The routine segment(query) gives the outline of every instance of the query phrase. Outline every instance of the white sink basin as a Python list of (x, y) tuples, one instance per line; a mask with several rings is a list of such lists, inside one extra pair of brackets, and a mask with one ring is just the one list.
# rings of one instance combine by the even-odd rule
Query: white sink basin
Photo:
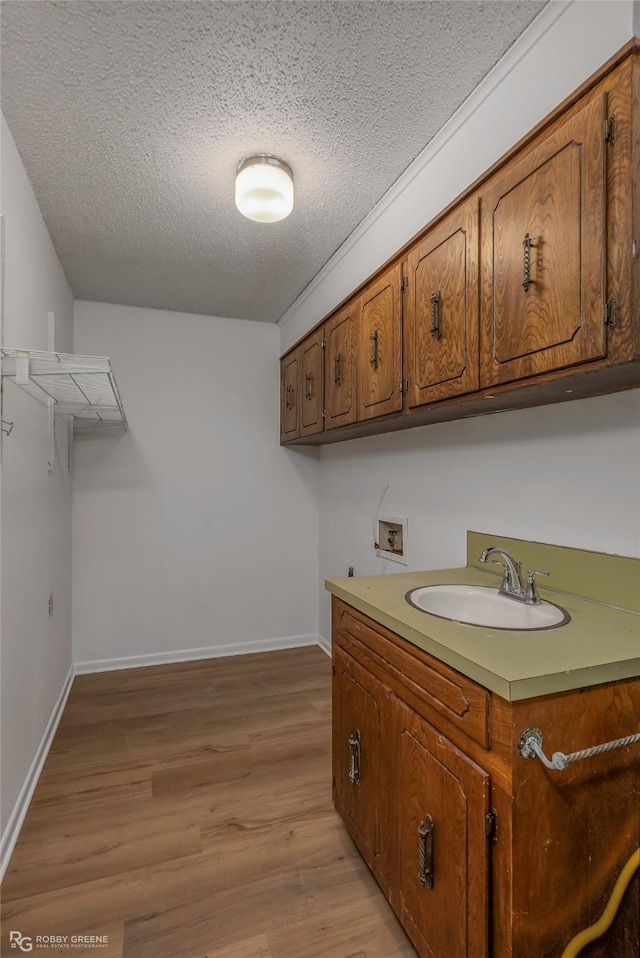
[(461, 623), (497, 629), (520, 631), (541, 630), (560, 627), (570, 621), (570, 616), (559, 606), (546, 602), (536, 605), (528, 605), (501, 595), (497, 589), (487, 587), (458, 585), (433, 585), (415, 589), (407, 593), (406, 600), (414, 607), (429, 614)]

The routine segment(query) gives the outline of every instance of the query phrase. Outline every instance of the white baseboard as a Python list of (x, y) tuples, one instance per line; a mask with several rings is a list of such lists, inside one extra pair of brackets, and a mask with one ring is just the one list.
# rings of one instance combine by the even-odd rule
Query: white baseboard
[(321, 635), (317, 635), (317, 643), (320, 648), (331, 658), (332, 652), (331, 645), (331, 641), (327, 639)]
[(0, 842), (0, 881), (3, 877), (10, 860), (29, 806), (45, 762), (70, 692), (75, 672), (73, 663), (70, 667), (59, 696), (52, 711), (41, 741), (33, 760)]
[(307, 634), (305, 635), (292, 636), (199, 648), (109, 659), (93, 660), (75, 663), (76, 674), (86, 674), (107, 671), (134, 668), (196, 660), (257, 653), (318, 645), (326, 651), (318, 634)]

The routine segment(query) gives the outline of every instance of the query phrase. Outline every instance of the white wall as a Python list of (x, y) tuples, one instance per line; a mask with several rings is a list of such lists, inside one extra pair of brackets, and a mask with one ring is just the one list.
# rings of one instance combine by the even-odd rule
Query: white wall
[(279, 331), (274, 325), (78, 301), (75, 313), (75, 346), (78, 353), (110, 356), (130, 426), (124, 436), (76, 440), (75, 449), (73, 525), (73, 616), (74, 660), (84, 668), (97, 668), (133, 655), (144, 662), (190, 654), (195, 649), (226, 653), (316, 641), (318, 626), (318, 464), (315, 450), (298, 453), (279, 448)]
[[(41, 754), (40, 747), (71, 666), (71, 483), (67, 468), (66, 427), (57, 431), (55, 468), (51, 476), (48, 471), (48, 410), (9, 382), (4, 384), (3, 418), (15, 423), (13, 431), (2, 443), (0, 510), (2, 534), (1, 563), (2, 779), (2, 860), (6, 862), (33, 777), (30, 770)], [(5, 223), (5, 285), (4, 346), (40, 349), (48, 349), (48, 312), (55, 312), (55, 347), (63, 352), (72, 350), (73, 299), (11, 135), (2, 117), (1, 135), (1, 205)], [(49, 590), (54, 592), (53, 618), (48, 617)]]
[[(416, 570), (462, 566), (466, 563), (466, 533), (467, 529), (640, 557), (640, 389), (620, 394), (442, 424), (323, 447), (321, 459), (321, 578), (345, 576), (349, 565), (354, 565), (356, 575), (402, 572), (404, 566), (375, 556), (372, 544), (372, 522), (384, 486), (391, 485), (383, 501), (381, 513), (408, 517), (408, 568)], [(321, 586), (321, 635), (330, 636), (329, 601)]]
[[(323, 589), (324, 578), (346, 575), (349, 564), (360, 574), (401, 571), (402, 566), (374, 556), (371, 521), (381, 492), (390, 483), (382, 512), (408, 517), (410, 568), (441, 568), (464, 564), (467, 528), (631, 555), (640, 555), (640, 392), (635, 392), (421, 428), (405, 432), (322, 447), (320, 463), (320, 633), (330, 636), (329, 599)], [(551, 2), (281, 319), (282, 352), (297, 340), (631, 38), (638, 23), (638, 4), (631, 1)]]

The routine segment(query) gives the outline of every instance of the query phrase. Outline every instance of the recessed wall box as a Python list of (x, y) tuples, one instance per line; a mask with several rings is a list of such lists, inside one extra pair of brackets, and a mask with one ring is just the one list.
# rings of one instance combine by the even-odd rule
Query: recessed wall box
[(407, 565), (407, 518), (391, 516), (377, 516), (377, 539), (375, 543), (375, 549), (378, 556), (402, 563)]

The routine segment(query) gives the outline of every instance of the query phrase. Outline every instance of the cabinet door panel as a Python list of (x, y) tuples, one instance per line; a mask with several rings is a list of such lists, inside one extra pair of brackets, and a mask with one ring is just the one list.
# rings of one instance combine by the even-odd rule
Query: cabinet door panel
[(285, 442), (299, 437), (298, 397), (299, 369), (299, 363), (298, 350), (281, 359), (281, 442)]
[(483, 274), (482, 359), (482, 386), (506, 382), (604, 356), (607, 349), (602, 315), (604, 290), (603, 277), (605, 240), (603, 102), (596, 98), (502, 175), (482, 196)]
[(357, 419), (360, 421), (402, 410), (401, 380), (402, 376), (401, 337), (401, 267), (397, 265), (364, 291), (361, 297), (358, 320), (358, 404)]
[(404, 347), (405, 366), (409, 383), (407, 404), (411, 408), (477, 389), (478, 385), (478, 199), (474, 198), (449, 216), (410, 252), (406, 264), (408, 287), (405, 294)]
[(324, 393), (326, 414), (325, 421), (325, 429), (330, 429), (356, 421), (355, 348), (354, 330), (356, 306), (350, 305), (328, 321), (325, 328), (325, 389)]
[[(400, 916), (421, 955), (431, 958), (486, 958), (488, 925), (488, 858), (486, 829), (489, 795), (488, 775), (409, 709), (398, 702), (399, 726), (399, 766), (397, 798), (399, 812), (398, 865), (398, 903)], [(421, 881), (425, 867), (432, 863), (432, 887)], [(420, 835), (420, 829), (431, 822), (433, 830), (430, 839)], [(433, 849), (429, 855), (428, 841)]]
[(323, 389), (322, 340), (322, 330), (318, 330), (303, 342), (299, 348), (301, 369), (300, 396), (300, 436), (309, 436), (322, 431)]
[(338, 778), (336, 785), (343, 814), (351, 826), (361, 851), (372, 867), (378, 847), (379, 752), (379, 735), (380, 731), (379, 708), (374, 693), (378, 684), (375, 679), (341, 652), (337, 651), (335, 657), (340, 698), (339, 715), (339, 731), (334, 747), (337, 751), (334, 760), (336, 764), (335, 773)]

